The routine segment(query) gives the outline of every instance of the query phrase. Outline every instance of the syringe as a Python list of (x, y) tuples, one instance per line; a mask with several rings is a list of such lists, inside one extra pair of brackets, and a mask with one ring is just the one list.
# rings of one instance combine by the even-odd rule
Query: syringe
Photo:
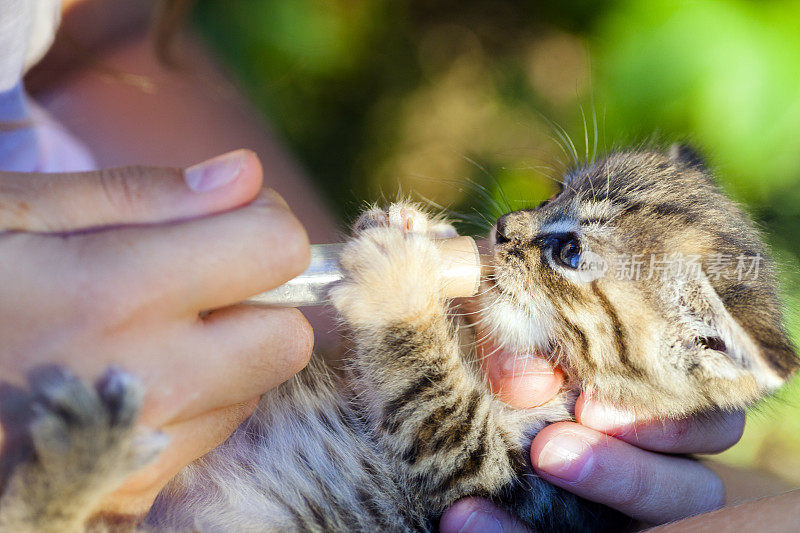
[[(286, 307), (312, 306), (324, 304), (327, 300), (328, 290), (332, 284), (342, 279), (343, 275), (339, 263), (339, 258), (346, 244), (342, 243), (312, 245), (310, 264), (302, 274), (279, 287), (250, 298), (244, 302), (259, 305)], [(471, 237), (464, 236), (432, 241), (440, 248), (442, 260), (441, 271), (444, 281), (445, 294), (447, 298), (465, 297), (474, 295), (479, 288), (481, 272), (481, 258), (475, 241)]]

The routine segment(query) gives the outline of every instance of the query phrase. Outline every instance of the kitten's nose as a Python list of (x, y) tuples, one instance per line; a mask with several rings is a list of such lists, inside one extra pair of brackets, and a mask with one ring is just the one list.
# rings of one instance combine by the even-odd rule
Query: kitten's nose
[(506, 244), (511, 240), (507, 234), (508, 228), (508, 221), (510, 213), (500, 217), (497, 221), (495, 227), (495, 243), (499, 245)]

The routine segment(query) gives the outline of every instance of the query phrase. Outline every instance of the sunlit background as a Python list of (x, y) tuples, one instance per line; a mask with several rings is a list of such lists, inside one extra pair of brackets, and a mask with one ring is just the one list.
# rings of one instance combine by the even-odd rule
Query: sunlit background
[[(617, 146), (635, 143), (689, 141), (704, 152), (727, 191), (748, 206), (764, 230), (782, 267), (782, 282), (793, 338), (800, 342), (800, 234), (800, 3), (792, 1), (598, 1), (524, 2), (476, 0), (281, 0), (224, 2), (204, 0), (194, 9), (194, 23), (278, 130), (345, 220), (367, 200), (394, 198), (400, 193), (431, 201), (463, 214), (464, 231), (481, 232), (481, 220), (495, 216), (486, 194), (515, 208), (537, 204), (557, 190), (555, 180), (576, 153), (582, 159)], [(800, 486), (800, 386), (795, 386), (751, 415), (743, 442), (721, 456), (729, 463), (761, 467)]]

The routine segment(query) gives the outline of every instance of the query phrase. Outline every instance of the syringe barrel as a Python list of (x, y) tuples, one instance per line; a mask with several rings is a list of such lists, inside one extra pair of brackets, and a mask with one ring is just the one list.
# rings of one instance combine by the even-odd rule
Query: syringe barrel
[[(328, 291), (332, 284), (342, 279), (343, 275), (338, 261), (346, 244), (337, 243), (312, 245), (309, 267), (299, 276), (276, 288), (250, 298), (244, 302), (263, 306), (284, 307), (296, 307), (320, 305), (327, 301)], [(442, 274), (445, 284), (445, 296), (450, 298), (471, 296), (477, 292), (480, 283), (481, 261), (475, 241), (470, 237), (464, 236), (433, 241), (441, 248), (442, 264)]]

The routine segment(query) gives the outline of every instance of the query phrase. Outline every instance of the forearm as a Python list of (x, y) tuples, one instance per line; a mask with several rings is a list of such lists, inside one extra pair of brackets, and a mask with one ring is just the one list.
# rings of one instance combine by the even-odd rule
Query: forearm
[(786, 493), (725, 508), (648, 530), (653, 532), (663, 533), (692, 531), (699, 532), (712, 532), (716, 533), (725, 532), (758, 531), (762, 533), (780, 533), (795, 530), (800, 520), (800, 489)]

